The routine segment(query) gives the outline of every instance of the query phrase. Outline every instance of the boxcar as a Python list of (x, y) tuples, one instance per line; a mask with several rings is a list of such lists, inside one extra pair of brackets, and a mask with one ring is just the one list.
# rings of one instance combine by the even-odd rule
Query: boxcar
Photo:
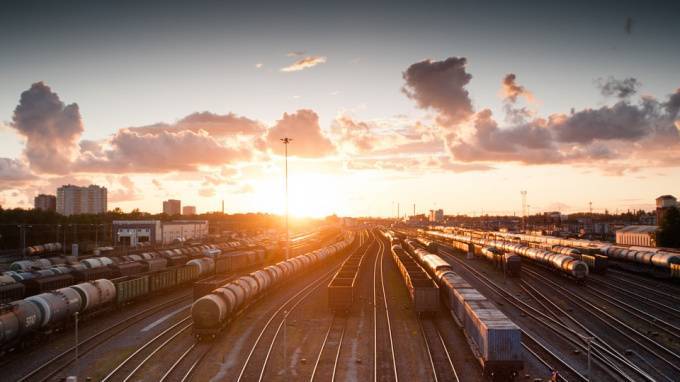
[(329, 308), (334, 312), (347, 312), (352, 306), (354, 298), (354, 291), (356, 279), (356, 271), (346, 273), (338, 272), (328, 285), (328, 298)]
[(9, 303), (18, 300), (22, 299), (25, 295), (25, 288), (24, 284), (20, 283), (14, 283), (8, 284), (0, 285), (0, 304)]
[(74, 278), (76, 283), (79, 283), (104, 278), (110, 278), (114, 276), (114, 273), (111, 268), (105, 267), (99, 267), (101, 268), (96, 268), (74, 269), (71, 273)]
[(149, 291), (154, 292), (162, 290), (169, 289), (177, 285), (176, 269), (166, 269), (160, 271), (154, 272), (149, 275)]
[(26, 288), (26, 296), (30, 296), (45, 292), (62, 288), (74, 284), (74, 277), (69, 274), (58, 274), (60, 275), (47, 276), (23, 281)]
[(116, 286), (117, 293), (116, 296), (116, 304), (121, 305), (133, 301), (149, 294), (149, 275), (143, 275), (145, 276), (119, 278), (112, 280)]
[(182, 266), (177, 269), (176, 274), (177, 280), (177, 284), (179, 285), (196, 280), (199, 276), (199, 272), (198, 267), (194, 266)]

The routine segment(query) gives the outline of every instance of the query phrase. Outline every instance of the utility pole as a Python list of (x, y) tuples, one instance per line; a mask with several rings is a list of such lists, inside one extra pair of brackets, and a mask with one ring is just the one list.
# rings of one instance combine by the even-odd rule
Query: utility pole
[(525, 190), (521, 190), (523, 191), (520, 191), (522, 199), (522, 213), (523, 227), (524, 231), (526, 229), (527, 211), (527, 191)]
[(75, 374), (77, 379), (79, 373), (78, 352), (79, 339), (78, 336), (78, 327), (79, 313), (75, 311), (74, 315), (75, 321)]
[(285, 202), (286, 224), (286, 254), (285, 259), (287, 260), (289, 258), (290, 254), (289, 227), (289, 216), (288, 193), (288, 171), (287, 160), (288, 152), (287, 148), (289, 143), (294, 139), (285, 137), (280, 140), (284, 143), (285, 149)]

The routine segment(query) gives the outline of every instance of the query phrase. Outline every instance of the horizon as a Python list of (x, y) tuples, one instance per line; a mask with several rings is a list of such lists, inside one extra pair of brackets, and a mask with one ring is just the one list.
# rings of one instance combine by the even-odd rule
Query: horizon
[(162, 211), (162, 200), (177, 199), (202, 211), (220, 210), (223, 199), (226, 213), (284, 213), (283, 137), (294, 138), (289, 148), (290, 213), (294, 216), (396, 216), (397, 205), (410, 216), (414, 202), (418, 213), (441, 208), (446, 215), (522, 214), (521, 190), (527, 190), (530, 213), (588, 211), (591, 201), (593, 211), (653, 210), (656, 196), (680, 194), (680, 50), (667, 48), (677, 45), (679, 4), (668, 2), (621, 2), (546, 4), (518, 7), (500, 2), (432, 2), (429, 7), (404, 3), (270, 4), (262, 9), (246, 4), (127, 3), (112, 5), (74, 1), (63, 7), (47, 4), (36, 11), (31, 1), (10, 4), (0, 17), (2, 64), (0, 68), (0, 206), (28, 208), (39, 193), (55, 194), (61, 184), (106, 186), (109, 209)]

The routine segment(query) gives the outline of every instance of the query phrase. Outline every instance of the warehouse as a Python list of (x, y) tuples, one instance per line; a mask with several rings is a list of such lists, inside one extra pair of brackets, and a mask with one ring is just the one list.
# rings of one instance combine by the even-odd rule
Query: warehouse
[(649, 247), (656, 247), (656, 235), (658, 227), (649, 225), (630, 225), (616, 231), (616, 243), (618, 244)]
[(207, 237), (208, 233), (208, 221), (204, 220), (179, 220), (171, 221), (149, 220), (118, 220), (113, 222), (113, 231), (116, 242), (116, 245), (132, 246), (136, 246), (142, 243), (149, 243), (153, 245), (161, 245), (170, 244), (174, 242), (188, 240), (201, 240)]

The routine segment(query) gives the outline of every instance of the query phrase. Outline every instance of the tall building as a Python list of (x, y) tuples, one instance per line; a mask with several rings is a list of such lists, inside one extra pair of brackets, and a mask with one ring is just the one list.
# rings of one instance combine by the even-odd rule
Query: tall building
[(68, 216), (76, 214), (95, 214), (107, 212), (107, 188), (95, 185), (91, 185), (87, 187), (82, 187), (71, 185), (65, 185), (57, 189), (56, 204), (56, 209), (58, 213)]
[(56, 195), (40, 194), (34, 198), (34, 208), (38, 210), (49, 211), (56, 211)]
[(430, 221), (433, 222), (438, 222), (443, 221), (444, 217), (444, 213), (443, 209), (438, 209), (436, 210), (430, 210)]
[(679, 208), (680, 206), (677, 200), (674, 196), (670, 195), (662, 195), (656, 199), (656, 216), (657, 224), (661, 225), (664, 219), (665, 214), (667, 210), (673, 207)]
[(184, 206), (182, 209), (182, 215), (188, 215), (188, 216), (192, 215), (196, 215), (196, 207), (194, 206)]
[(181, 200), (170, 199), (168, 200), (163, 202), (163, 213), (170, 216), (175, 215), (180, 215), (181, 213)]

